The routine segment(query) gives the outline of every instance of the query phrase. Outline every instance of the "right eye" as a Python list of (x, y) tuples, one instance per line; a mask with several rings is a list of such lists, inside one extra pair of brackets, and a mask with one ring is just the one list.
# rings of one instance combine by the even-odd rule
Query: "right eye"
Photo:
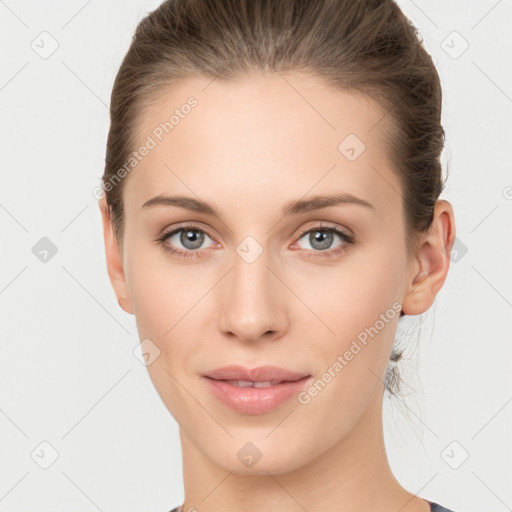
[(196, 257), (200, 256), (199, 250), (204, 242), (206, 237), (213, 241), (205, 231), (194, 225), (184, 225), (177, 228), (170, 229), (162, 234), (158, 239), (164, 249), (173, 253), (180, 257)]

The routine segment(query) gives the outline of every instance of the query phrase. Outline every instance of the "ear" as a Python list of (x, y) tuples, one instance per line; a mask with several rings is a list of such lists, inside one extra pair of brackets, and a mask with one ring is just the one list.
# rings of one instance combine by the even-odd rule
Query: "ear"
[(453, 209), (450, 203), (444, 200), (438, 200), (435, 205), (432, 223), (428, 231), (421, 235), (420, 243), (415, 255), (415, 263), (412, 267), (409, 285), (401, 307), (405, 315), (418, 315), (428, 310), (433, 303), (437, 294), (443, 285), (447, 275), (450, 263), (450, 256), (455, 237), (455, 223)]
[(102, 218), (107, 270), (113, 288), (120, 306), (126, 313), (134, 314), (130, 298), (123, 267), (121, 251), (114, 233), (110, 211), (104, 194), (98, 202)]

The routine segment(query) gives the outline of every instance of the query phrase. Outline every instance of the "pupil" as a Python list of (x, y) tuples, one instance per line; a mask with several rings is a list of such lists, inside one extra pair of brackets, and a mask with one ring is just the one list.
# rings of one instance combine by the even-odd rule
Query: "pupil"
[(188, 230), (187, 232), (183, 231), (180, 240), (183, 245), (189, 249), (195, 249), (201, 246), (203, 241), (204, 235), (196, 230)]
[[(328, 249), (332, 242), (332, 238), (333, 234), (329, 232), (323, 231), (317, 231), (310, 234), (310, 242), (312, 247), (322, 250)], [(315, 247), (315, 243), (317, 246)]]

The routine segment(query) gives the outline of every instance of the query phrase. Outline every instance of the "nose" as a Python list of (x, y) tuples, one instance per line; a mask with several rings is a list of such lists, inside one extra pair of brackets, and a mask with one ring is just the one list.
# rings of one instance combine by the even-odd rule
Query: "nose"
[(221, 331), (224, 335), (233, 337), (247, 343), (254, 342), (262, 338), (275, 339), (283, 335), (287, 327), (286, 296), (286, 288), (276, 276), (276, 272), (268, 266), (270, 262), (265, 251), (254, 261), (248, 262), (235, 253), (233, 267), (226, 277), (217, 297), (219, 325)]

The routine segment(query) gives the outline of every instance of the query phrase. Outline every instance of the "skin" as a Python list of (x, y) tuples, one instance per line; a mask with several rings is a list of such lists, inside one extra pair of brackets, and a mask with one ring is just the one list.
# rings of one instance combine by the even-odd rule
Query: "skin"
[[(296, 512), (304, 510), (427, 512), (429, 503), (404, 489), (393, 476), (385, 452), (382, 419), (384, 379), (398, 321), (398, 314), (306, 405), (294, 399), (263, 415), (242, 414), (228, 409), (210, 393), (200, 375), (216, 367), (237, 363), (251, 367), (269, 364), (306, 372), (318, 380), (365, 328), (373, 325), (397, 300), (406, 315), (418, 315), (429, 309), (446, 279), (455, 232), (453, 209), (445, 199), (437, 202), (430, 231), (418, 234), (418, 249), (407, 257), (401, 187), (382, 137), (386, 121), (378, 104), (362, 95), (334, 90), (317, 78), (297, 73), (279, 74), (263, 73), (228, 82), (194, 77), (161, 94), (141, 116), (136, 147), (192, 95), (199, 103), (136, 167), (126, 179), (124, 194), (126, 221), (122, 244), (116, 243), (104, 198), (98, 203), (102, 214), (108, 274), (121, 308), (135, 316), (141, 341), (149, 337), (161, 353), (147, 368), (160, 397), (178, 424), (182, 446), (185, 498), (183, 510)], [(199, 257), (185, 259), (170, 253), (155, 241), (162, 232), (183, 222), (192, 222), (206, 233)], [(348, 192), (370, 202), (374, 208), (348, 203), (282, 217), (281, 208), (291, 200), (335, 192)], [(218, 208), (223, 220), (176, 206), (142, 207), (143, 203), (157, 195), (181, 195), (206, 201)], [(352, 230), (359, 241), (350, 246), (335, 234), (324, 252), (302, 230), (315, 229), (321, 221), (342, 230)], [(349, 133), (356, 133), (367, 149), (352, 163), (337, 148)], [(250, 234), (264, 251), (250, 264), (236, 253), (237, 246)], [(236, 455), (248, 441), (260, 450), (262, 459), (248, 469)], [(162, 243), (185, 251), (194, 251), (180, 242), (180, 232)], [(330, 250), (331, 257), (317, 257)], [(345, 243), (342, 253), (333, 252)]]

